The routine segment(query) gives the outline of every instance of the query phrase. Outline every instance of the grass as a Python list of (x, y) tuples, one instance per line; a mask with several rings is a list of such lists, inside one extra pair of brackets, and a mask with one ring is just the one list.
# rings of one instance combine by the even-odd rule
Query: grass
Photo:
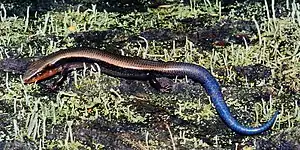
[[(152, 60), (175, 61), (189, 62), (203, 66), (212, 72), (221, 84), (225, 99), (231, 110), (240, 122), (248, 126), (258, 126), (269, 119), (276, 110), (280, 109), (281, 113), (271, 131), (258, 136), (239, 136), (228, 129), (219, 118), (206, 94), (199, 84), (194, 84), (187, 80), (173, 80), (174, 86), (172, 91), (164, 93), (156, 91), (145, 82), (139, 81), (131, 81), (110, 77), (102, 74), (98, 71), (85, 70), (72, 72), (69, 79), (57, 93), (49, 91), (42, 86), (36, 84), (26, 85), (22, 83), (21, 76), (5, 72), (1, 72), (0, 93), (0, 133), (5, 135), (0, 136), (0, 143), (5, 142), (5, 148), (18, 147), (28, 147), (32, 149), (104, 149), (110, 147), (119, 148), (130, 147), (136, 149), (197, 149), (232, 148), (255, 149), (281, 147), (287, 148), (295, 148), (299, 142), (299, 122), (300, 118), (299, 99), (300, 82), (299, 78), (300, 66), (299, 38), (300, 28), (300, 11), (298, 7), (299, 3), (291, 2), (284, 9), (274, 2), (251, 2), (245, 7), (239, 3), (227, 6), (220, 5), (219, 1), (206, 1), (191, 1), (186, 5), (176, 3), (170, 7), (158, 8), (150, 8), (145, 11), (133, 11), (125, 13), (106, 10), (84, 1), (81, 5), (73, 5), (62, 10), (56, 9), (49, 11), (32, 11), (33, 7), (24, 6), (24, 15), (7, 15), (12, 9), (8, 3), (1, 4), (0, 41), (1, 58), (14, 57), (21, 58), (46, 55), (59, 49), (81, 45), (95, 47), (104, 50), (110, 50), (130, 56), (137, 56)], [(230, 43), (229, 46), (213, 46), (212, 48), (201, 45), (190, 36), (194, 32), (223, 30), (219, 27), (228, 27), (230, 34), (243, 34), (250, 35), (249, 40), (258, 42), (247, 43), (245, 37), (241, 44)], [(250, 80), (251, 77), (259, 73), (239, 75), (235, 67), (247, 67), (256, 64), (260, 64), (268, 68), (271, 73), (269, 77)], [(166, 38), (168, 34), (176, 37), (169, 40), (149, 40), (146, 34), (140, 34), (151, 29), (171, 29), (171, 32), (161, 37)], [(242, 20), (252, 22), (247, 25), (239, 24), (234, 22)], [(229, 8), (229, 13), (223, 13), (221, 7)], [(242, 25), (252, 29), (239, 31)], [(283, 14), (276, 14), (276, 9), (283, 9)], [(193, 20), (186, 24), (181, 21), (185, 19)], [(172, 32), (189, 33), (181, 36)], [(156, 31), (154, 35), (160, 37), (156, 33), (164, 33), (164, 31)], [(137, 40), (130, 40), (130, 37), (138, 36)], [(53, 83), (53, 79), (45, 83)]]

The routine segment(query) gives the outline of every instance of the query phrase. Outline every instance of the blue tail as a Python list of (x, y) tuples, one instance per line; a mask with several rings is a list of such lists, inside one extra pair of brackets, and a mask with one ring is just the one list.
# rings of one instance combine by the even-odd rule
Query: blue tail
[(277, 116), (280, 113), (277, 110), (270, 120), (263, 125), (259, 127), (246, 127), (237, 122), (237, 121), (231, 114), (228, 107), (227, 106), (223, 99), (223, 97), (219, 86), (217, 81), (212, 76), (207, 78), (208, 79), (203, 85), (211, 99), (219, 115), (228, 127), (230, 128), (237, 133), (245, 135), (252, 135), (259, 134), (271, 128), (274, 123), (275, 123)]
[(212, 102), (215, 106), (216, 110), (221, 118), (230, 129), (239, 134), (248, 135), (252, 135), (259, 134), (271, 128), (274, 123), (275, 123), (277, 116), (279, 113), (279, 111), (276, 111), (272, 118), (267, 122), (263, 125), (259, 127), (246, 127), (240, 124), (231, 114), (229, 109), (224, 101), (222, 93), (219, 85), (217, 81), (206, 69), (196, 65), (187, 64), (185, 65), (184, 74), (186, 75), (190, 78), (194, 80), (196, 82), (200, 82), (207, 92), (210, 97)]

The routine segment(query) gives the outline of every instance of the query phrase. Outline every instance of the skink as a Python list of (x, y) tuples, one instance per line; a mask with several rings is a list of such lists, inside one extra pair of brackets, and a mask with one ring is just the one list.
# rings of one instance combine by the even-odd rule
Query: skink
[(111, 75), (128, 78), (135, 78), (143, 80), (149, 80), (161, 77), (175, 78), (174, 77), (182, 78), (186, 76), (196, 82), (199, 82), (204, 88), (210, 97), (212, 102), (214, 105), (216, 110), (220, 117), (230, 129), (239, 134), (248, 135), (253, 135), (262, 133), (272, 127), (279, 112), (277, 110), (270, 120), (260, 127), (247, 127), (240, 124), (232, 115), (228, 107), (224, 101), (220, 87), (216, 79), (204, 68), (200, 66), (192, 64), (179, 62), (170, 62), (154, 61), (133, 57), (121, 56), (91, 48), (70, 48), (72, 49), (60, 50), (31, 63), (27, 70), (23, 76), (24, 83), (30, 83), (37, 82), (60, 72), (69, 71), (70, 65), (79, 66), (78, 63), (86, 62), (90, 64), (96, 62), (101, 68), (110, 68), (106, 70), (101, 70), (101, 72)]

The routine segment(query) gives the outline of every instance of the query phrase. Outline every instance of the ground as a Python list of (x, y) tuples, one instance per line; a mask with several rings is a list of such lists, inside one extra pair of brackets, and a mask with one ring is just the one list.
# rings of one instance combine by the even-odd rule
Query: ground
[[(8, 0), (0, 2), (0, 58), (0, 132), (0, 149), (246, 149), (300, 149), (300, 123), (299, 95), (300, 85), (300, 4), (293, 1), (243, 1), (239, 2), (229, 1), (179, 1), (173, 0), (141, 1), (111, 1), (67, 0), (63, 1), (41, 0), (16, 2)], [(186, 62), (203, 66), (211, 72), (221, 85), (225, 101), (238, 121), (246, 126), (259, 126), (269, 120), (277, 109), (281, 112), (271, 130), (255, 136), (245, 136), (234, 133), (222, 122), (201, 85), (188, 79), (177, 79), (159, 78), (158, 81), (168, 86), (168, 90), (162, 91), (153, 88), (148, 82), (115, 78), (90, 70), (79, 70), (71, 72), (66, 82), (56, 90), (49, 89), (49, 85), (53, 84), (58, 77), (36, 84), (25, 85), (22, 81), (22, 74), (31, 60), (42, 57), (55, 51), (71, 47), (93, 47), (102, 50), (134, 57), (140, 57), (152, 60)]]

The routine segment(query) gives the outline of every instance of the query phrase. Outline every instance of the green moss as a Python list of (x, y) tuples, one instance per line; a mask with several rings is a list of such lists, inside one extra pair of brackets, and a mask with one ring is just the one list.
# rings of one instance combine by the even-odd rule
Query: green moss
[[(137, 81), (125, 80), (106, 76), (99, 72), (83, 71), (72, 72), (69, 80), (56, 92), (51, 91), (43, 86), (34, 84), (28, 85), (23, 84), (20, 76), (9, 73), (1, 73), (0, 86), (0, 134), (0, 142), (6, 142), (6, 147), (22, 145), (17, 142), (47, 149), (100, 149), (109, 147), (122, 149), (128, 147), (140, 149), (147, 148), (154, 149), (165, 148), (172, 149), (174, 144), (178, 149), (231, 148), (235, 146), (260, 149), (262, 145), (277, 146), (292, 148), (299, 144), (299, 139), (296, 135), (300, 120), (299, 99), (300, 82), (299, 77), (300, 68), (299, 35), (299, 9), (295, 9), (296, 4), (291, 5), (287, 10), (283, 8), (284, 14), (273, 14), (274, 10), (269, 6), (270, 16), (265, 16), (266, 7), (264, 3), (256, 2), (251, 2), (247, 5), (237, 4), (223, 7), (231, 10), (225, 13), (219, 12), (218, 2), (202, 3), (194, 1), (186, 5), (180, 4), (165, 8), (149, 8), (144, 11), (133, 11), (125, 13), (116, 11), (105, 11), (87, 1), (81, 6), (75, 5), (51, 10), (39, 11), (35, 14), (31, 11), (18, 16), (9, 15), (4, 18), (4, 8), (1, 8), (0, 37), (1, 58), (14, 57), (20, 58), (45, 55), (62, 48), (84, 45), (133, 56), (138, 56), (153, 60), (174, 61), (188, 62), (204, 66), (215, 75), (221, 84), (225, 99), (231, 111), (242, 124), (249, 126), (258, 126), (267, 121), (276, 110), (280, 109), (281, 113), (271, 131), (258, 136), (237, 136), (225, 126), (216, 113), (208, 97), (199, 84), (178, 80), (172, 84), (173, 90), (169, 92), (161, 92), (154, 90), (146, 81)], [(235, 67), (251, 66), (255, 64), (261, 64), (271, 70), (271, 76), (267, 78), (248, 80), (247, 76), (241, 76), (236, 72)], [(214, 46), (210, 41), (212, 36), (221, 36), (226, 33), (230, 35), (235, 34), (247, 34), (252, 42), (239, 44), (231, 43), (227, 46)], [(27, 3), (17, 5), (8, 2), (4, 2), (5, 9), (13, 11), (12, 5), (21, 7), (27, 12)], [(154, 29), (152, 40), (147, 40), (145, 32)], [(56, 79), (51, 79), (44, 84), (52, 83)], [(282, 8), (278, 2), (276, 9)], [(279, 135), (289, 135), (284, 139)], [(248, 21), (248, 23), (239, 23), (238, 21)], [(201, 35), (197, 39), (194, 35)], [(244, 27), (249, 29), (239, 29)]]

